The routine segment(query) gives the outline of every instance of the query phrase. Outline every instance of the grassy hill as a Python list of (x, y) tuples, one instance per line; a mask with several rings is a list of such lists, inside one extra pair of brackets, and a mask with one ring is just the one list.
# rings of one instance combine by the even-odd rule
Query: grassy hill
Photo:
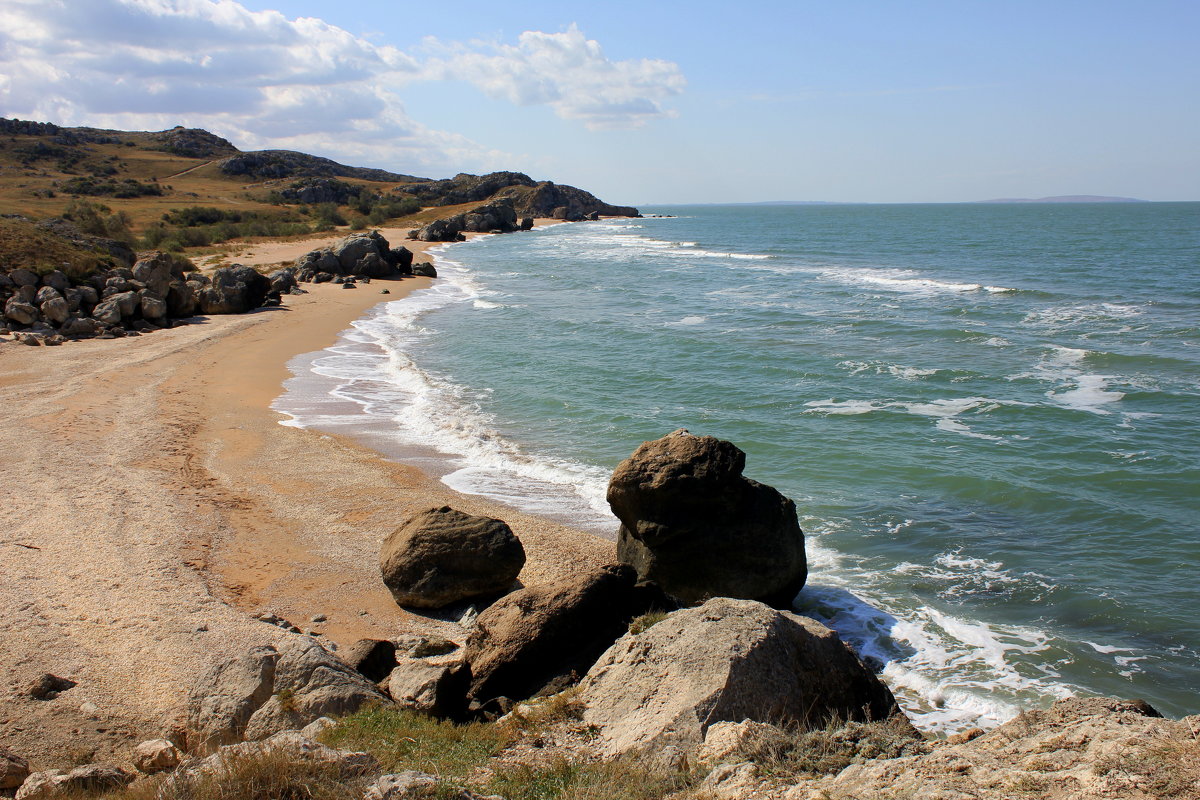
[[(405, 218), (421, 211), (418, 201), (390, 194), (395, 187), (424, 179), (377, 170), (349, 167), (323, 158), (284, 151), (242, 153), (231, 143), (205, 131), (180, 128), (159, 132), (133, 132), (61, 127), (45, 124), (0, 119), (0, 215), (18, 214), (34, 220), (67, 215), (89, 232), (121, 239), (136, 247), (179, 249), (205, 248), (233, 238), (296, 236), (343, 226), (363, 228), (379, 224), (406, 225)], [(289, 188), (306, 178), (324, 178), (348, 189), (341, 194), (347, 202), (303, 203), (284, 199)], [(412, 218), (412, 225), (421, 224), (427, 214)]]

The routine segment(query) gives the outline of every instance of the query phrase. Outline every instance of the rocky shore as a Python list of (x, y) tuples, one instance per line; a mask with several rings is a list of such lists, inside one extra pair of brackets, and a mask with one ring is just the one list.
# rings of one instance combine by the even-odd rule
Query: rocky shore
[[(1111, 698), (1076, 698), (1028, 711), (992, 731), (968, 730), (946, 740), (926, 737), (905, 716), (886, 684), (833, 631), (790, 610), (790, 601), (809, 578), (794, 502), (744, 475), (746, 459), (734, 444), (680, 430), (639, 446), (613, 473), (607, 498), (621, 524), (616, 545), (479, 499), (459, 495), (416, 471), (339, 438), (281, 426), (268, 407), (285, 375), (287, 359), (325, 346), (378, 299), (428, 285), (436, 271), (415, 259), (432, 242), (525, 227), (512, 198), (495, 199), (493, 187), (439, 182), (437, 192), (474, 203), (472, 191), (493, 200), (409, 233), (406, 246), (392, 246), (400, 232), (350, 234), (300, 253), (291, 264), (265, 274), (249, 265), (204, 272), (162, 252), (83, 275), (13, 269), (0, 278), (4, 315), (16, 340), (73, 346), (40, 351), (0, 342), (1, 482), (14, 489), (0, 538), (0, 649), (11, 655), (0, 687), (0, 794), (20, 800), (84, 796), (142, 797), (1200, 798), (1200, 717), (1165, 720), (1144, 702)], [(564, 201), (541, 184), (516, 186), (547, 203)], [(135, 341), (130, 335), (176, 327), (170, 334)]]

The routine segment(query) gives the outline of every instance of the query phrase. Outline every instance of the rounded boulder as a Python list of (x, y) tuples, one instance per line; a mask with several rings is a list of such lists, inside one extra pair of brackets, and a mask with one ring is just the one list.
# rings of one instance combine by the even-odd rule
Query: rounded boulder
[(500, 520), (467, 514), (445, 506), (420, 513), (390, 535), (381, 547), (380, 562), (383, 580), (399, 605), (407, 607), (440, 608), (460, 601), (499, 595), (511, 587), (525, 563), (525, 550), (507, 524)]

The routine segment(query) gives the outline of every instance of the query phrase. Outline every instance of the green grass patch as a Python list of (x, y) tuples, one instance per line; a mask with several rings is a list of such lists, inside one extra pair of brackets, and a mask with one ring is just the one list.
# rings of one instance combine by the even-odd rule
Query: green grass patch
[(687, 788), (695, 778), (688, 773), (655, 771), (631, 759), (620, 759), (609, 762), (582, 762), (564, 758), (542, 767), (518, 766), (500, 770), (488, 784), (486, 791), (501, 795), (508, 800), (659, 800), (669, 794)]
[(485, 765), (510, 742), (510, 734), (494, 725), (483, 723), (456, 724), (435, 719), (410, 710), (378, 706), (362, 710), (340, 720), (338, 725), (321, 736), (323, 742), (335, 748), (369, 752), (375, 756), (387, 773), (414, 770), (429, 773), (447, 781), (462, 782), (476, 769)]
[(632, 620), (629, 627), (629, 633), (636, 635), (645, 631), (664, 619), (668, 616), (668, 612), (659, 610), (645, 613)]

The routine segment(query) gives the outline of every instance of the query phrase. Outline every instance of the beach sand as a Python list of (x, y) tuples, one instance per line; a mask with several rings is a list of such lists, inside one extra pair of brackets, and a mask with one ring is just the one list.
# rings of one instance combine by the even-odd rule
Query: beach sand
[[(42, 767), (63, 766), (68, 759), (118, 757), (132, 745), (178, 727), (189, 686), (213, 660), (281, 639), (283, 632), (252, 617), (268, 610), (343, 646), (360, 639), (429, 631), (462, 641), (464, 631), (454, 622), (397, 608), (378, 576), (378, 547), (385, 536), (414, 513), (441, 504), (506, 520), (522, 540), (529, 558), (520, 580), (530, 585), (604, 563), (615, 557), (613, 543), (476, 497), (459, 495), (415, 468), (395, 463), (348, 439), (280, 425), (283, 415), (268, 409), (290, 374), (285, 366), (293, 356), (325, 348), (369, 308), (430, 284), (430, 279), (376, 280), (351, 291), (332, 284), (308, 285), (310, 294), (286, 297), (284, 307), (220, 317), (139, 337), (34, 348), (0, 340), (1, 484), (6, 488), (0, 539), (0, 652), (5, 653), (5, 687), (0, 688), (0, 741)], [(22, 689), (44, 671), (79, 683), (52, 701), (33, 701)], [(400, 231), (383, 231), (389, 240), (402, 241)], [(406, 241), (411, 250), (430, 246)]]

